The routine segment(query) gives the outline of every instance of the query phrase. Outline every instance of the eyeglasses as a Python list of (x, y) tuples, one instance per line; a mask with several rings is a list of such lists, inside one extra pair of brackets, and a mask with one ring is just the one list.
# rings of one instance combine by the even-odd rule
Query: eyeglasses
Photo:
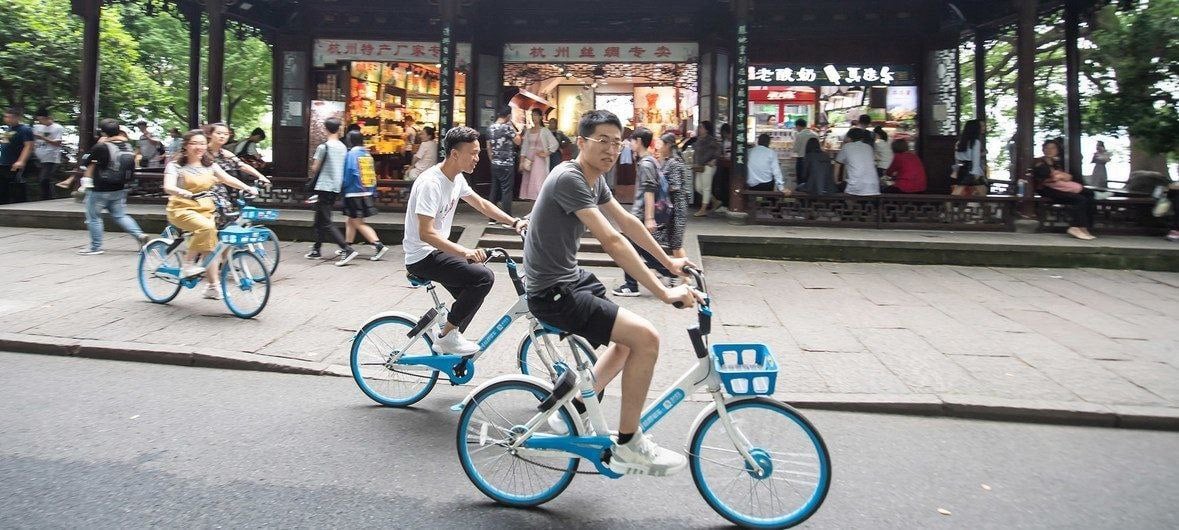
[(617, 151), (622, 149), (622, 141), (618, 140), (610, 141), (596, 138), (588, 137), (581, 137), (583, 138), (603, 145), (609, 149)]

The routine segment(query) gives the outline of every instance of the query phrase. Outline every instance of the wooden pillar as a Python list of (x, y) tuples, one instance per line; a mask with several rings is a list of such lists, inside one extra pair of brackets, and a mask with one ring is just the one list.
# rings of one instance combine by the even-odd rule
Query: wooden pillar
[(976, 29), (974, 33), (974, 96), (975, 118), (980, 119), (986, 119), (986, 59), (985, 36), (983, 33)]
[(200, 124), (200, 109), (201, 81), (200, 71), (202, 38), (201, 29), (202, 15), (200, 10), (197, 6), (189, 4), (182, 4), (183, 14), (188, 23), (189, 48), (187, 112), (188, 116), (187, 125), (189, 130), (196, 129)]
[(1082, 165), (1084, 156), (1081, 150), (1081, 118), (1079, 82), (1080, 62), (1080, 54), (1078, 50), (1080, 9), (1077, 0), (1069, 0), (1065, 2), (1064, 21), (1064, 34), (1066, 55), (1065, 59), (1066, 75), (1066, 121), (1065, 126), (1066, 140), (1065, 153), (1068, 172), (1079, 181), (1082, 175)]
[[(1017, 37), (1017, 79), (1016, 142), (1015, 179), (1025, 178), (1031, 166), (1033, 158), (1033, 147), (1035, 99), (1034, 83), (1036, 46), (1035, 35), (1035, 28), (1038, 12), (1038, 0), (1014, 0), (1018, 12)], [(1021, 206), (1022, 213), (1030, 215), (1034, 212), (1034, 206), (1030, 201), (1035, 192), (1029, 184), (1025, 189)]]
[(224, 0), (207, 0), (207, 13), (209, 21), (208, 85), (206, 121), (210, 123), (222, 121), (222, 107), (224, 84), (225, 28), (224, 9)]
[[(456, 48), (453, 35), (453, 26), (457, 13), (457, 0), (442, 0), (440, 4), (442, 29), (440, 42), (439, 61), (440, 66), (439, 127), (437, 133), (441, 139), (454, 125), (453, 120), (455, 77)], [(445, 156), (443, 142), (439, 140), (440, 159)]]
[(748, 54), (749, 39), (748, 22), (750, 7), (750, 0), (735, 0), (733, 4), (734, 28), (734, 51), (733, 64), (734, 80), (728, 85), (733, 88), (731, 96), (733, 119), (732, 134), (731, 167), (729, 180), (730, 202), (730, 211), (739, 212), (745, 211), (742, 192), (745, 188), (747, 156), (748, 78)]
[(79, 113), (78, 132), (80, 137), (79, 153), (87, 152), (95, 143), (96, 115), (98, 100), (99, 37), (101, 5), (100, 0), (80, 0), (74, 2), (74, 9), (84, 22), (81, 56), (82, 57), (79, 100)]

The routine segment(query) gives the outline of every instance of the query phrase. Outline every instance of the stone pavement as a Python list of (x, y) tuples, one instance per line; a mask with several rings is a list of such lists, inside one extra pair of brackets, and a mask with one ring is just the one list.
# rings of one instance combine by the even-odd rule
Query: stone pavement
[[(1095, 269), (1025, 269), (891, 264), (790, 262), (703, 257), (715, 300), (714, 342), (765, 342), (781, 364), (776, 396), (801, 406), (1179, 429), (1179, 340), (1173, 315), (1179, 314), (1179, 274)], [(286, 243), (269, 305), (255, 320), (240, 320), (230, 315), (222, 302), (201, 299), (196, 291), (184, 291), (168, 306), (146, 302), (135, 281), (136, 251), (131, 237), (108, 233), (106, 255), (75, 255), (87, 238), (85, 231), (2, 227), (0, 233), (4, 255), (0, 269), (6, 288), (0, 292), (0, 349), (345, 375), (351, 335), (375, 312), (397, 310), (421, 314), (430, 304), (425, 292), (407, 288), (399, 245), (379, 263), (361, 259), (344, 268), (302, 258), (306, 243)], [(663, 333), (665, 346), (652, 388), (662, 389), (694, 362), (684, 328), (694, 322), (694, 313), (674, 310), (648, 295), (617, 302), (651, 319)], [(522, 332), (517, 323), (478, 364), (476, 381), (515, 371), (514, 352)], [(491, 264), (499, 281), (467, 335), (478, 337), (515, 298), (502, 264)], [(485, 225), (468, 213), (462, 242), (476, 241)], [(593, 270), (610, 288), (619, 284), (621, 270), (606, 268)]]

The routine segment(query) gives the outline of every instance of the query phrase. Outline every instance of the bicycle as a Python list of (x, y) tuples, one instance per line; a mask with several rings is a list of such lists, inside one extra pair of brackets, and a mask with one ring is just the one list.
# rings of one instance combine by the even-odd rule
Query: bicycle
[[(538, 373), (553, 381), (568, 369), (568, 365), (553, 347), (542, 350), (535, 346), (559, 331), (543, 325), (530, 312), (527, 305), (526, 290), (515, 263), (502, 248), (487, 249), (487, 262), (497, 256), (503, 257), (518, 298), (512, 306), (489, 328), (478, 342), (481, 350), (471, 355), (437, 354), (432, 351), (433, 334), (439, 325), (445, 323), (448, 310), (438, 297), (434, 282), (406, 273), (412, 288), (425, 287), (433, 300), (433, 307), (420, 316), (399, 312), (385, 312), (370, 318), (354, 336), (350, 353), (350, 367), (354, 379), (364, 394), (380, 404), (395, 407), (407, 407), (423, 399), (434, 387), (441, 373), (455, 386), (469, 382), (475, 374), (475, 363), (514, 321), (521, 319), (528, 320), (528, 332), (517, 347), (517, 364), (523, 374)], [(588, 342), (579, 337), (569, 335), (558, 338), (569, 349), (596, 363), (596, 356)]]
[[(698, 322), (688, 330), (698, 362), (643, 411), (640, 424), (645, 434), (695, 390), (706, 389), (713, 401), (697, 415), (689, 431), (687, 451), (693, 482), (703, 498), (719, 515), (739, 525), (757, 528), (782, 528), (797, 525), (815, 513), (825, 498), (831, 481), (831, 464), (826, 445), (813, 425), (792, 407), (771, 398), (778, 368), (769, 348), (760, 344), (707, 344), (713, 312), (703, 277), (698, 271), (689, 270), (705, 301), (698, 307)], [(555, 383), (527, 376), (507, 375), (484, 383), (464, 398), (457, 434), (457, 452), (464, 471), (478, 489), (496, 502), (513, 507), (535, 507), (559, 496), (578, 473), (622, 477), (608, 467), (612, 439), (593, 388), (592, 367), (575, 351), (575, 369), (564, 372)], [(585, 424), (570, 402), (578, 394), (583, 398), (588, 420)], [(548, 419), (557, 414), (566, 434), (554, 430)], [(597, 472), (579, 471), (580, 458), (592, 463)]]
[[(243, 228), (261, 230), (267, 234), (267, 238), (260, 243), (248, 243), (247, 248), (256, 254), (266, 266), (269, 275), (273, 276), (276, 272), (280, 256), (280, 247), (281, 243), (276, 233), (257, 221), (273, 221), (279, 219), (279, 211), (275, 209), (263, 209), (250, 206), (247, 200), (239, 199), (235, 201), (239, 208), (237, 212), (229, 212), (221, 206), (227, 202), (221, 197), (217, 197), (217, 205), (218, 215), (225, 219), (224, 224), (232, 223)], [(180, 231), (169, 223), (161, 233), (160, 237), (166, 239), (174, 239), (180, 236)]]
[[(252, 318), (264, 309), (268, 301), (271, 283), (267, 268), (260, 258), (250, 249), (251, 245), (262, 243), (269, 235), (269, 230), (232, 225), (218, 231), (217, 246), (205, 256), (200, 265), (206, 268), (216, 259), (221, 260), (220, 281), (223, 299), (232, 314), (240, 318)], [(165, 304), (174, 299), (182, 287), (191, 289), (200, 284), (205, 272), (194, 276), (181, 277), (183, 259), (180, 249), (186, 234), (178, 231), (175, 238), (156, 238), (146, 244), (140, 252), (137, 275), (140, 288), (148, 300), (154, 303)], [(194, 200), (211, 195), (207, 192), (194, 195)]]

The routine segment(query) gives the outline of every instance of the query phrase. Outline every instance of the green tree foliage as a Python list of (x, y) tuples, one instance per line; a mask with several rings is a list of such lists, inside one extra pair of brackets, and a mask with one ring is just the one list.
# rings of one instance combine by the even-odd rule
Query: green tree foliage
[[(187, 123), (188, 64), (188, 26), (174, 14), (158, 11), (149, 17), (140, 2), (104, 5), (100, 27), (99, 114), (128, 120), (146, 118), (165, 127), (182, 127)], [(81, 60), (82, 20), (72, 14), (70, 0), (4, 0), (0, 13), (0, 85), (0, 105), (22, 107), (29, 111), (46, 104), (65, 123), (73, 123), (77, 118)], [(255, 37), (240, 38), (231, 30), (227, 37), (223, 117), (232, 124), (252, 128), (271, 107), (271, 50), (267, 44)], [(207, 66), (207, 49), (202, 47), (202, 80)]]
[(1179, 0), (1141, 0), (1108, 5), (1097, 13), (1093, 20), (1094, 28), (1091, 37), (1094, 47), (1088, 51), (1084, 63), (1087, 76), (1100, 90), (1085, 107), (1087, 125), (1095, 131), (1115, 134), (1123, 127), (1148, 154), (1179, 156), (1179, 48)]

